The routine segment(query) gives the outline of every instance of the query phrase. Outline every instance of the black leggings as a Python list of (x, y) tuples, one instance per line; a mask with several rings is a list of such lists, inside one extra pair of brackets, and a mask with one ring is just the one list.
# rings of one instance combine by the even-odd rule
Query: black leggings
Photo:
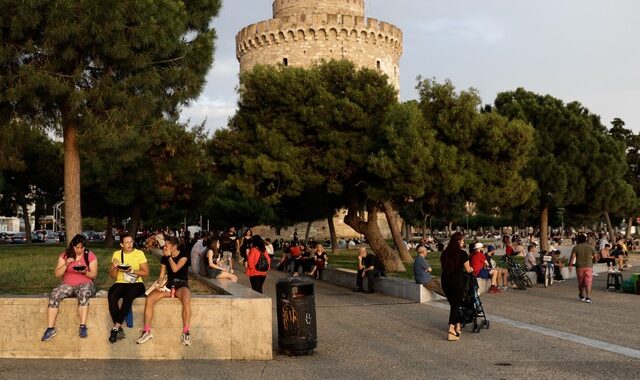
[(462, 322), (462, 317), (460, 311), (466, 290), (466, 280), (463, 273), (450, 275), (441, 278), (441, 284), (444, 292), (450, 305), (449, 324), (454, 325)]
[(263, 293), (263, 285), (266, 279), (266, 276), (250, 276), (249, 279), (251, 284), (251, 288), (255, 291), (261, 293)]
[[(143, 283), (116, 283), (109, 289), (108, 296), (108, 301), (110, 314), (114, 324), (118, 323), (122, 324), (127, 315), (131, 309), (132, 303), (135, 298), (142, 296), (145, 292), (145, 288)], [(119, 300), (122, 299), (122, 305), (119, 307)]]

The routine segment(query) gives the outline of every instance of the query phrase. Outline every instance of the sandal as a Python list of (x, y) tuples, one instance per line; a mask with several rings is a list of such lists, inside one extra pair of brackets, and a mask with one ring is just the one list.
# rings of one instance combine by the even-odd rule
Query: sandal
[(460, 334), (456, 332), (455, 333), (449, 332), (448, 331), (448, 335), (447, 340), (450, 341), (459, 341), (460, 339)]

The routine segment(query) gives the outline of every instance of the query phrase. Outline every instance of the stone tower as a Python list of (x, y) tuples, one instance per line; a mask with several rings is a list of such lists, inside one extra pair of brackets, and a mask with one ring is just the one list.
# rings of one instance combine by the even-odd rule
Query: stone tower
[(242, 29), (236, 36), (236, 50), (241, 72), (252, 68), (257, 64), (263, 64), (308, 67), (322, 61), (348, 59), (360, 67), (366, 67), (379, 70), (387, 75), (391, 84), (399, 91), (399, 62), (402, 52), (402, 31), (393, 25), (370, 18), (365, 20), (365, 7), (364, 0), (274, 0), (273, 5), (273, 18), (250, 25)]

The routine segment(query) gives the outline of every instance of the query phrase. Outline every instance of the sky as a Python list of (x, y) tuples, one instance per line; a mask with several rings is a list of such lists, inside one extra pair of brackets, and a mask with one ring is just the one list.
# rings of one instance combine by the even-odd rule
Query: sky
[[(459, 91), (472, 87), (478, 90), (484, 104), (492, 104), (498, 93), (522, 87), (533, 92), (550, 95), (567, 102), (578, 101), (593, 113), (600, 115), (604, 125), (610, 127), (610, 121), (617, 116), (626, 122), (626, 127), (640, 133), (640, 0), (463, 0), (450, 1), (420, 0), (366, 0), (366, 16), (394, 24), (404, 31), (404, 50), (400, 65), (401, 84), (400, 97), (402, 101), (417, 99), (416, 77), (435, 78), (439, 83), (449, 78)], [(222, 11), (213, 22), (217, 35), (214, 63), (207, 77), (207, 84), (201, 96), (182, 112), (182, 121), (198, 124), (205, 122), (209, 131), (225, 127), (228, 119), (236, 110), (239, 64), (235, 55), (235, 35), (245, 25), (272, 18), (272, 0), (223, 0)]]

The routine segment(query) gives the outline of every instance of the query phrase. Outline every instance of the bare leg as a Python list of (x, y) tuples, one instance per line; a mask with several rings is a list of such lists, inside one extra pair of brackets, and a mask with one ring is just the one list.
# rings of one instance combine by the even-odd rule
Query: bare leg
[(47, 311), (48, 321), (48, 327), (54, 327), (56, 320), (58, 314), (59, 308), (54, 308), (48, 307), (48, 313)]
[(87, 320), (89, 308), (88, 305), (84, 305), (86, 306), (78, 306), (78, 311), (80, 315), (80, 324), (85, 325)]
[(182, 318), (184, 327), (189, 327), (190, 323), (191, 308), (190, 301), (191, 293), (188, 287), (182, 287), (176, 291), (176, 297), (181, 300), (182, 304)]
[(228, 272), (224, 272), (224, 271), (220, 273), (217, 278), (222, 279), (227, 279), (232, 281), (233, 282), (237, 282), (238, 278), (235, 275)]
[(490, 274), (491, 276), (491, 285), (493, 286), (497, 286), (497, 282), (498, 272), (497, 270), (491, 270)]
[(159, 290), (155, 290), (149, 294), (146, 299), (144, 313), (144, 326), (150, 326), (153, 319), (153, 309), (156, 302), (161, 299), (170, 297), (170, 292), (163, 292)]

